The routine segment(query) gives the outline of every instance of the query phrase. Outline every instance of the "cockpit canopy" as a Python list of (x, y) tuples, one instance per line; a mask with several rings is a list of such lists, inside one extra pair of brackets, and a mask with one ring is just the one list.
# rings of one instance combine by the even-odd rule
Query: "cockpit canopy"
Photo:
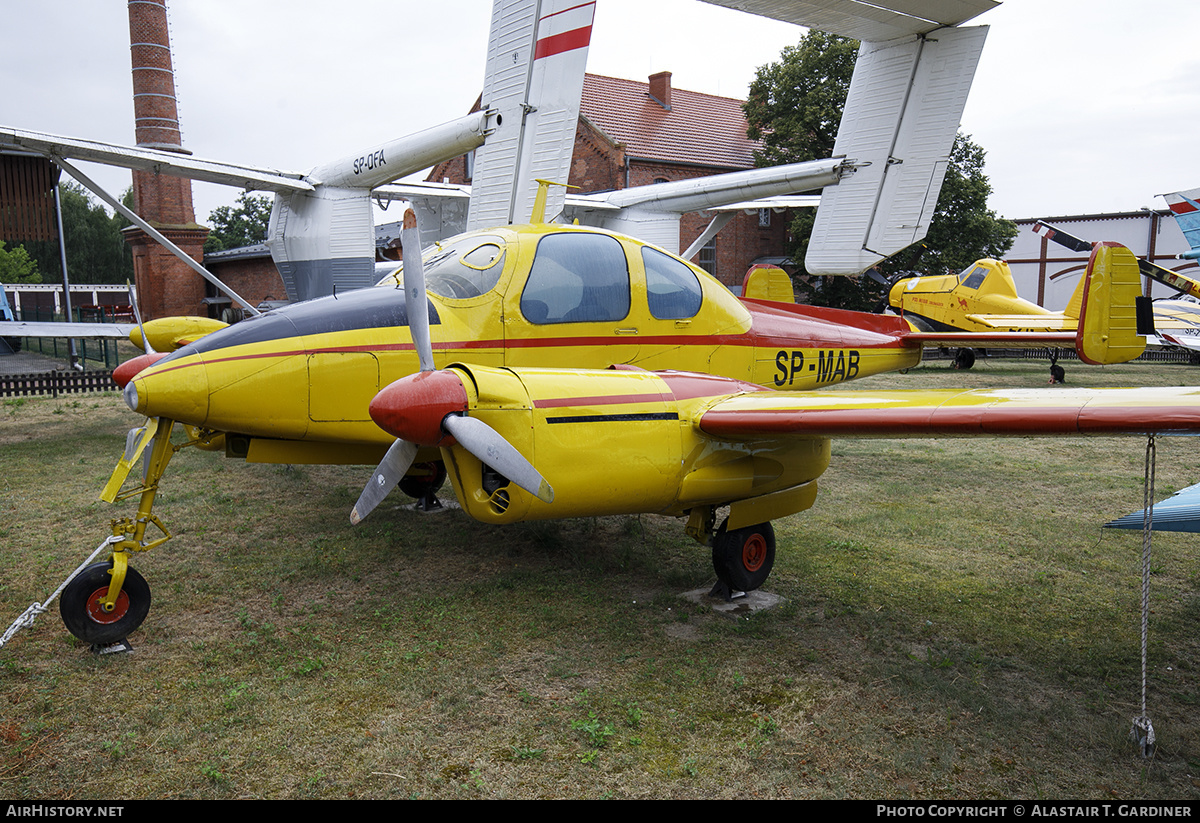
[[(506, 240), (498, 235), (472, 234), (462, 235), (434, 245), (424, 251), (423, 262), (427, 290), (442, 297), (462, 299), (480, 296), (495, 287), (504, 269)], [(402, 280), (403, 266), (381, 280), (379, 285), (396, 284)]]
[[(614, 236), (604, 232), (569, 230), (541, 233), (526, 282), (521, 286), (519, 306), (526, 320), (537, 326), (563, 323), (620, 321), (629, 315), (632, 301), (630, 255), (639, 252), (645, 276), (646, 295), (651, 316), (662, 320), (685, 320), (699, 315), (705, 292), (696, 273), (688, 264), (654, 247), (639, 245), (638, 250), (628, 249)], [(514, 239), (500, 233), (471, 233), (442, 241), (424, 251), (425, 284), (428, 292), (451, 300), (478, 297), (496, 287), (502, 275), (508, 252), (516, 254)], [(403, 275), (402, 267), (381, 280), (380, 285), (400, 285)]]

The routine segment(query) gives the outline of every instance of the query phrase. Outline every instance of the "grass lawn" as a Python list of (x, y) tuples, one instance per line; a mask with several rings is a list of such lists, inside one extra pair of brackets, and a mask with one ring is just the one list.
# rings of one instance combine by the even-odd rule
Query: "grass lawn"
[[(780, 549), (767, 589), (786, 599), (782, 607), (752, 616), (715, 614), (679, 597), (714, 581), (708, 551), (684, 536), (681, 522), (656, 516), (585, 519), (497, 528), (475, 523), (460, 512), (417, 515), (398, 492), (358, 528), (347, 517), (370, 468), (253, 466), (188, 448), (172, 460), (155, 510), (177, 537), (134, 561), (153, 590), (153, 606), (128, 655), (95, 657), (64, 630), (55, 607), (0, 650), (0, 796), (12, 799), (254, 798), (943, 798), (1200, 799), (1200, 578), (1195, 535), (1154, 535), (1148, 704), (1160, 746), (1144, 761), (1128, 739), (1132, 718), (1140, 712), (1140, 532), (1100, 529), (1105, 521), (1141, 508), (1145, 438), (838, 441), (814, 509), (776, 523)], [(32, 602), (43, 600), (107, 534), (109, 518), (133, 514), (133, 501), (111, 506), (96, 500), (135, 420), (115, 395), (10, 400), (0, 406), (0, 532), (10, 570), (0, 591), (0, 624), (6, 627)], [(1044, 386), (1046, 363), (983, 360), (969, 373), (934, 365), (849, 385), (865, 388)], [(1071, 363), (1068, 385), (1176, 385), (1200, 383), (1200, 369), (1173, 365), (1091, 368)], [(1192, 438), (1158, 438), (1157, 498), (1200, 480), (1200, 446)]]

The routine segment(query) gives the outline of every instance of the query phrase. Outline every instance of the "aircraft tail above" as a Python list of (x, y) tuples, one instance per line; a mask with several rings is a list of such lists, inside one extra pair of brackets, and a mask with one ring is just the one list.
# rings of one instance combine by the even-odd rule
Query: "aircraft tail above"
[(855, 174), (823, 192), (804, 265), (811, 274), (857, 274), (925, 237), (932, 219), (965, 103), (986, 37), (987, 27), (939, 29), (932, 34), (885, 42), (862, 42), (833, 154), (857, 166)]
[(398, 139), (313, 169), (305, 178), (313, 184), (313, 191), (277, 192), (271, 216), (267, 242), (291, 300), (305, 300), (333, 293), (335, 287), (346, 290), (368, 287), (375, 283), (374, 219), (370, 201), (373, 188), (475, 148), (483, 142), (489, 127), (486, 113), (481, 112)]
[[(539, 179), (566, 184), (569, 174), (596, 3), (582, 0), (495, 0), (494, 5), (481, 107), (494, 115), (495, 131), (475, 154), (467, 229), (527, 222), (530, 216)], [(563, 210), (565, 187), (552, 186), (548, 193), (546, 213), (551, 218)]]

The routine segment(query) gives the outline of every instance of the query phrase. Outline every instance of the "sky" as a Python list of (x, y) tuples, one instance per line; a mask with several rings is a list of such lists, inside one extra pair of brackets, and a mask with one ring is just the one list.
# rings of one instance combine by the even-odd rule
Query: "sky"
[[(481, 88), (491, 2), (484, 0), (340, 0), (169, 0), (173, 53), (184, 146), (199, 157), (300, 171), (467, 113)], [(987, 151), (987, 171), (994, 189), (990, 207), (1009, 219), (1164, 208), (1161, 193), (1200, 186), (1200, 154), (1193, 145), (1200, 121), (1200, 52), (1194, 46), (1200, 11), (1196, 0), (1154, 0), (1143, 5), (1122, 0), (1010, 0), (972, 21), (991, 27), (960, 129)], [(123, 144), (134, 143), (127, 4), (121, 0), (0, 0), (0, 125)], [(675, 87), (743, 99), (758, 67), (777, 60), (783, 47), (798, 42), (804, 29), (691, 0), (599, 0), (587, 68), (592, 73), (643, 80), (651, 73), (669, 69)], [(196, 214), (201, 223), (215, 207), (234, 203), (237, 190), (196, 183)], [(117, 196), (129, 186), (129, 172), (86, 167)]]

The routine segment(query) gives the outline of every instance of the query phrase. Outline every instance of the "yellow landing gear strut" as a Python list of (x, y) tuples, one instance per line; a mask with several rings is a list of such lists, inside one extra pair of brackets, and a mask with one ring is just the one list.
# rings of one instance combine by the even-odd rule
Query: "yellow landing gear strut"
[[(175, 446), (170, 441), (175, 421), (159, 417), (129, 432), (125, 451), (101, 495), (103, 501), (114, 502), (140, 495), (137, 516), (111, 520), (113, 554), (109, 561), (86, 566), (66, 587), (60, 598), (60, 611), (64, 624), (73, 635), (95, 646), (104, 646), (119, 642), (140, 626), (148, 613), (150, 605), (150, 589), (143, 577), (128, 564), (131, 553), (148, 551), (168, 541), (172, 536), (157, 516), (151, 511), (161, 477), (175, 452), (197, 440)], [(145, 464), (145, 473), (140, 486), (121, 493), (123, 482), (148, 448), (149, 452)], [(147, 538), (149, 526), (156, 528), (159, 536)]]

